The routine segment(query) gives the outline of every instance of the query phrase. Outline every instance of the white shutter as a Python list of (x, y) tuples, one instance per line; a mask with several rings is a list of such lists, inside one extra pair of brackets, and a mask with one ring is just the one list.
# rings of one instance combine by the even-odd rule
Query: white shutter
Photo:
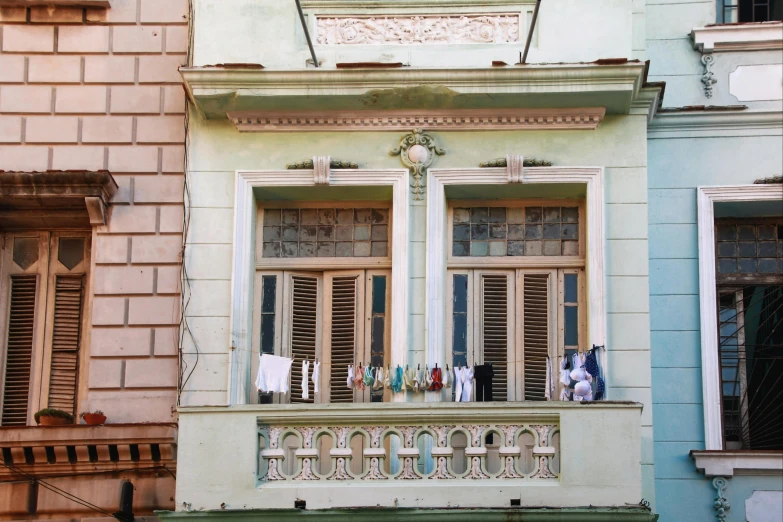
[(302, 364), (303, 360), (309, 360), (312, 365), (316, 357), (318, 334), (318, 286), (319, 278), (315, 276), (292, 275), (291, 280), (292, 285), (290, 314), (290, 355), (293, 359), (292, 376), (290, 395), (292, 403), (314, 403), (314, 393), (312, 380), (308, 379), (310, 399), (301, 399), (302, 389)]
[(546, 363), (550, 347), (550, 316), (551, 312), (550, 299), (550, 274), (538, 274), (524, 273), (523, 278), (522, 320), (523, 324), (523, 363), (524, 385), (524, 400), (532, 400), (541, 401), (546, 400)]
[(10, 277), (10, 305), (6, 347), (5, 371), (3, 393), (2, 426), (23, 426), (27, 425), (31, 372), (33, 358), (37, 284), (37, 275), (18, 275)]
[(77, 387), (79, 350), (81, 337), (83, 286), (83, 277), (56, 276), (55, 288), (53, 327), (51, 350), (51, 357), (49, 381), (48, 407), (60, 409), (75, 415), (76, 411), (76, 395)]

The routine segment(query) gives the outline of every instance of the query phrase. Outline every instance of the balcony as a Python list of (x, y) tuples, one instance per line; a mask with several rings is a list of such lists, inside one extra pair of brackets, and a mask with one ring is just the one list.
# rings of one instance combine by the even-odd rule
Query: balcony
[(569, 509), (596, 506), (629, 514), (628, 509), (639, 511), (637, 520), (654, 520), (647, 511), (636, 507), (641, 499), (640, 432), (641, 404), (600, 402), (587, 404), (558, 402), (524, 403), (408, 403), (197, 407), (181, 408), (177, 492), (178, 511), (162, 518), (177, 518), (191, 511), (221, 510), (224, 516), (233, 510), (290, 510), (304, 501), (308, 511), (341, 508), (525, 508), (539, 507)]

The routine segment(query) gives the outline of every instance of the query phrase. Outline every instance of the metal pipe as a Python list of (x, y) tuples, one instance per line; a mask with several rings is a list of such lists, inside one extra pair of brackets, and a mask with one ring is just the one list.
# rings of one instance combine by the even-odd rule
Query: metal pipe
[[(523, 55), (521, 59), (520, 64), (525, 64), (535, 28), (537, 20), (541, 0), (537, 0), (534, 10), (530, 29), (528, 34), (524, 51)], [(298, 4), (299, 0), (297, 0)]]
[(315, 52), (307, 26), (304, 15), (301, 5), (300, 0), (295, 0), (296, 5), (298, 10), (299, 17), (304, 31), (306, 39), (314, 65), (316, 68), (320, 66), (319, 65)]

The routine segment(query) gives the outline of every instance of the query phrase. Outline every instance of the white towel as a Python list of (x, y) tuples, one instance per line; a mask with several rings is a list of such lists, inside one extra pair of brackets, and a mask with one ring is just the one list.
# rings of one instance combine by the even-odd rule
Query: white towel
[(308, 381), (309, 371), (309, 362), (310, 361), (306, 360), (302, 362), (302, 379), (301, 384), (302, 390), (301, 399), (309, 399), (309, 385)]
[(454, 372), (455, 399), (455, 402), (461, 402), (461, 400), (463, 389), (463, 382), (462, 375), (464, 371), (463, 369), (455, 367), (453, 370)]
[(354, 373), (354, 369), (352, 365), (348, 365), (348, 370), (347, 381), (346, 381), (348, 389), (353, 389), (354, 387), (354, 379), (355, 375)]
[(256, 387), (263, 392), (272, 392), (287, 393), (289, 389), (289, 384), (290, 372), (293, 361), (293, 359), (266, 354), (261, 354), (259, 368), (256, 383)]
[(463, 370), (462, 377), (462, 395), (461, 402), (469, 402), (472, 400), (471, 396), (473, 387), (474, 367), (467, 367)]
[(545, 393), (545, 397), (547, 400), (551, 400), (551, 361), (549, 357), (547, 357), (546, 362), (546, 378)]
[(318, 395), (320, 391), (320, 367), (321, 363), (316, 361), (313, 365), (312, 381), (314, 384), (314, 395)]
[(449, 370), (444, 370), (442, 376), (442, 380), (443, 388), (450, 388), (451, 386), (451, 371)]

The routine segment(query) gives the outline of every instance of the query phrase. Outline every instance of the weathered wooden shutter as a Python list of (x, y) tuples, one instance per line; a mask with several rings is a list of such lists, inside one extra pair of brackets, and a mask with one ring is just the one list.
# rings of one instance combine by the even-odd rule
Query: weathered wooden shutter
[(549, 274), (524, 274), (523, 301), (523, 315), (524, 335), (523, 344), (524, 370), (524, 400), (546, 401), (546, 363), (549, 352)]
[(482, 337), (483, 359), (484, 363), (492, 363), (494, 374), (492, 386), (493, 401), (506, 401), (508, 386), (508, 361), (509, 329), (508, 319), (509, 301), (508, 288), (510, 276), (500, 274), (482, 275)]
[(311, 403), (315, 400), (312, 380), (308, 378), (309, 399), (302, 399), (302, 363), (305, 359), (311, 362), (311, 369), (316, 356), (318, 299), (318, 277), (298, 276), (292, 276), (293, 290), (292, 288), (291, 353), (293, 360), (291, 391), (291, 403)]
[(11, 276), (10, 309), (9, 314), (3, 395), (2, 426), (23, 426), (27, 424), (35, 318), (37, 283), (37, 276), (32, 275)]
[(83, 289), (83, 277), (57, 276), (55, 286), (51, 363), (49, 381), (49, 390), (48, 407), (60, 409), (75, 415), (76, 397), (78, 378), (78, 362), (81, 334)]
[(357, 277), (351, 276), (349, 277), (336, 277), (332, 278), (331, 302), (326, 305), (331, 306), (331, 334), (330, 338), (331, 370), (331, 382), (330, 403), (349, 403), (354, 401), (353, 390), (346, 387), (348, 365), (354, 363), (356, 342), (357, 292)]

